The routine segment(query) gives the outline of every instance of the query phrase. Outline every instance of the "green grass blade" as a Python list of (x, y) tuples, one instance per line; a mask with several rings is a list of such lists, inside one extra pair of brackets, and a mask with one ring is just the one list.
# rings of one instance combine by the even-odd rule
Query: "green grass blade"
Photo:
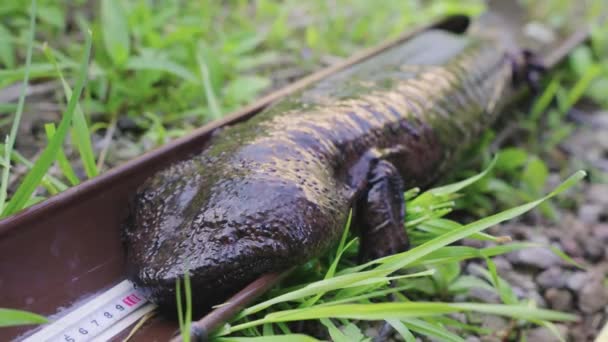
[(4, 161), (0, 186), (0, 213), (4, 212), (5, 208), (11, 164), (10, 165), (11, 156), (20, 124), (24, 106), (26, 93), (29, 81), (31, 63), (33, 46), (35, 37), (37, 4), (36, 0), (32, 0), (31, 6), (30, 23), (29, 29), (30, 31), (27, 49), (25, 71), (21, 93), (19, 97), (18, 106), (13, 122), (9, 136), (6, 138), (4, 152)]
[[(68, 185), (51, 175), (48, 174), (43, 177), (43, 182), (47, 182), (51, 184), (60, 191), (64, 191), (68, 189)], [(11, 157), (14, 162), (22, 164), (28, 168), (28, 170), (32, 168), (34, 164), (18, 152), (19, 151), (14, 150)]]
[(182, 302), (183, 300), (181, 292), (181, 279), (178, 277), (176, 280), (176, 303), (177, 309), (178, 323), (179, 329), (183, 337), (185, 335), (187, 331), (185, 330), (184, 317), (183, 305)]
[(444, 328), (430, 323), (420, 319), (413, 318), (401, 320), (410, 330), (435, 340), (449, 342), (464, 342), (465, 340)]
[(419, 302), (393, 302), (391, 303), (356, 304), (347, 304), (327, 306), (318, 306), (273, 312), (258, 320), (236, 325), (230, 328), (230, 332), (234, 332), (248, 328), (271, 322), (285, 322), (327, 318), (340, 318), (362, 320), (383, 320), (392, 318), (401, 319), (435, 316), (459, 312), (477, 312), (497, 315), (526, 320), (575, 321), (577, 316), (555, 311), (519, 305), (463, 303)]
[(223, 337), (217, 338), (217, 342), (313, 342), (320, 341), (307, 335), (299, 334), (289, 334), (285, 335), (270, 336), (252, 337)]
[[(345, 229), (343, 233), (336, 252), (336, 255), (333, 260), (324, 277), (324, 279), (328, 279), (334, 277), (337, 268), (342, 255), (357, 239), (352, 239), (349, 243), (345, 245), (347, 238), (349, 234), (352, 217), (352, 210), (350, 210), (345, 227)], [(315, 296), (301, 305), (302, 307), (311, 306), (315, 304), (323, 295), (325, 293), (319, 293)]]
[(358, 302), (364, 302), (369, 299), (373, 298), (382, 297), (386, 297), (387, 295), (396, 293), (410, 289), (414, 286), (411, 282), (405, 285), (394, 287), (390, 287), (386, 289), (370, 292), (362, 295), (349, 297), (347, 298), (337, 300), (333, 300), (316, 305), (319, 306), (323, 306), (340, 304)]
[[(98, 175), (99, 172), (96, 165), (94, 153), (91, 142), (91, 136), (86, 119), (80, 105), (77, 102), (72, 123), (72, 135), (73, 145), (77, 147), (84, 168), (88, 178), (92, 178)], [(66, 99), (69, 100), (72, 94), (72, 90), (66, 80), (51, 50), (45, 44), (43, 50), (47, 58), (54, 66), (63, 86)]]
[(564, 321), (573, 321), (577, 320), (576, 315), (550, 310), (531, 307), (523, 305), (482, 304), (477, 303), (455, 303), (449, 305), (464, 311), (474, 311), (483, 313), (509, 317), (517, 319), (530, 320)]
[(92, 39), (92, 34), (88, 31), (85, 35), (85, 54), (80, 67), (78, 79), (76, 85), (76, 90), (72, 95), (55, 134), (53, 138), (43, 151), (31, 170), (25, 177), (23, 181), (18, 188), (15, 194), (2, 213), (3, 217), (14, 213), (22, 209), (32, 195), (49, 168), (55, 160), (58, 152), (68, 132), (72, 120), (76, 105), (84, 87), (87, 77), (87, 71), (88, 63), (91, 51)]
[(222, 112), (213, 88), (210, 77), (208, 67), (205, 61), (199, 53), (197, 56), (197, 62), (199, 67), (201, 79), (203, 84), (207, 101), (209, 108), (211, 114), (213, 119), (218, 119), (222, 117)]
[(462, 181), (447, 185), (439, 187), (429, 190), (429, 193), (436, 196), (442, 196), (446, 195), (453, 194), (472, 184), (476, 182), (488, 174), (493, 168), (499, 156), (495, 156), (490, 163), (486, 169), (479, 173)]
[[(68, 185), (67, 185), (58, 179), (49, 174), (46, 174), (41, 181), (41, 185), (48, 189), (50, 193), (56, 193), (64, 191), (68, 189)], [(13, 150), (11, 157), (11, 160), (17, 164), (21, 164), (30, 170), (33, 166), (33, 163), (23, 156), (17, 151)], [(0, 164), (4, 164), (3, 157), (0, 157)], [(0, 149), (4, 149), (4, 144), (0, 144)], [(33, 202), (29, 202), (25, 207), (28, 207)], [(42, 196), (38, 198), (43, 198)]]
[[(61, 170), (64, 175), (73, 186), (79, 184), (80, 182), (67, 158), (64, 152), (62, 147), (58, 152), (57, 157), (57, 161)], [(44, 126), (46, 135), (48, 140), (50, 141), (54, 135), (56, 130), (54, 125), (55, 124), (51, 123)]]
[(192, 319), (192, 295), (190, 277), (189, 270), (184, 275), (185, 301), (186, 299), (186, 311), (184, 317), (183, 316), (184, 322), (184, 332), (185, 332), (182, 336), (184, 342), (190, 342), (190, 335)]
[(330, 319), (324, 318), (319, 321), (328, 329), (328, 331), (330, 336), (333, 342), (349, 342), (349, 340), (344, 333), (343, 334)]
[(387, 319), (386, 322), (390, 324), (403, 338), (406, 342), (415, 342), (416, 340), (415, 336), (411, 333), (407, 326), (404, 325), (400, 320), (396, 319)]
[(577, 102), (578, 102), (585, 92), (596, 78), (600, 76), (602, 72), (602, 69), (600, 65), (596, 65), (594, 64), (586, 70), (583, 76), (572, 88), (568, 93), (563, 107), (565, 110), (569, 110)]
[(553, 78), (549, 84), (543, 92), (541, 96), (534, 102), (529, 118), (532, 122), (535, 126), (537, 122), (540, 118), (540, 115), (546, 111), (551, 103), (560, 86), (560, 82), (557, 78)]
[(0, 328), (15, 326), (35, 324), (42, 324), (47, 322), (47, 319), (45, 317), (32, 313), (20, 310), (8, 309), (0, 308)]
[(311, 283), (300, 289), (289, 292), (258, 304), (244, 310), (239, 317), (249, 315), (258, 312), (271, 306), (279, 303), (296, 300), (321, 293), (324, 293), (338, 289), (344, 288), (350, 286), (354, 286), (359, 282), (368, 280), (377, 277), (383, 277), (386, 273), (386, 271), (366, 271), (364, 272), (354, 273), (328, 279), (324, 279), (316, 282)]

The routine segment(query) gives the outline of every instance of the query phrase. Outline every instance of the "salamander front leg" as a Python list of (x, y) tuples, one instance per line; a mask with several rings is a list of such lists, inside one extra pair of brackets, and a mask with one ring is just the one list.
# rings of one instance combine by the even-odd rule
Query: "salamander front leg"
[(409, 246), (408, 238), (404, 226), (405, 207), (403, 194), (404, 190), (403, 180), (394, 165), (387, 161), (381, 159), (372, 169), (369, 175), (367, 192), (358, 200), (355, 209), (355, 224), (360, 230), (361, 243), (360, 248), (360, 260), (365, 261), (401, 252), (407, 250)]

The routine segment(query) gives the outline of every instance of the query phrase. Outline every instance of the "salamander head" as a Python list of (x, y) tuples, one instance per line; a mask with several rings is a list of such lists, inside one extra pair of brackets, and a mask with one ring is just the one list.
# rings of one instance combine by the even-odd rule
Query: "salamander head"
[(239, 168), (227, 166), (202, 168), (202, 162), (195, 159), (180, 163), (150, 178), (139, 190), (135, 198), (125, 236), (127, 251), (129, 277), (148, 297), (169, 312), (175, 312), (175, 283), (187, 270), (191, 274), (194, 307), (203, 310), (221, 301), (261, 275), (270, 271), (278, 271), (303, 261), (327, 247), (329, 242), (325, 227), (335, 226), (340, 217), (308, 198), (305, 191), (295, 183), (258, 173), (248, 173)]

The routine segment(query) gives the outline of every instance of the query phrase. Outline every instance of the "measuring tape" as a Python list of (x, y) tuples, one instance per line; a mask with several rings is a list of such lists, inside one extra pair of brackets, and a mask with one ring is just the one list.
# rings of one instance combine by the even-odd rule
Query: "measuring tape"
[(155, 309), (155, 305), (147, 301), (134, 287), (130, 281), (125, 280), (89, 301), (57, 320), (45, 326), (39, 331), (23, 340), (25, 342), (38, 342), (42, 341), (63, 342), (107, 341), (135, 322), (149, 312)]

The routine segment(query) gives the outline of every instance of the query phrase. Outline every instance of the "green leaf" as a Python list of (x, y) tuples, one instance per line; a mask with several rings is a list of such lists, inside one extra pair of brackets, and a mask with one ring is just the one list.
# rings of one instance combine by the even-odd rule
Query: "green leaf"
[(10, 39), (11, 33), (4, 27), (2, 23), (0, 23), (0, 64), (5, 66), (7, 70), (8, 69), (13, 69), (15, 66), (15, 51), (12, 43)]
[(549, 173), (548, 169), (545, 163), (537, 157), (532, 157), (529, 161), (522, 175), (522, 179), (528, 187), (530, 189), (533, 191), (533, 194), (537, 194), (541, 193), (546, 183), (547, 178)]
[(101, 0), (101, 24), (103, 43), (108, 54), (111, 58), (115, 65), (122, 66), (127, 60), (130, 53), (130, 47), (129, 28), (127, 18), (119, 0)]
[(235, 104), (241, 104), (250, 101), (258, 95), (258, 93), (267, 88), (271, 85), (271, 81), (268, 78), (256, 76), (243, 76), (237, 78), (229, 83), (224, 90), (225, 95), (229, 101)]
[(49, 24), (53, 26), (58, 29), (63, 29), (66, 22), (65, 18), (64, 13), (61, 8), (56, 6), (46, 5), (45, 6), (41, 6), (39, 10), (37, 15), (41, 21)]
[(140, 56), (133, 56), (129, 58), (125, 66), (129, 70), (152, 70), (164, 72), (172, 74), (192, 83), (199, 83), (198, 78), (196, 78), (190, 70), (166, 58), (166, 57), (150, 55), (144, 55)]
[(571, 66), (576, 73), (579, 78), (584, 76), (587, 70), (594, 64), (592, 52), (590, 46), (584, 45), (576, 48), (570, 55), (569, 61)]
[(516, 148), (506, 148), (500, 151), (498, 155), (497, 161), (495, 166), (496, 170), (507, 171), (512, 171), (524, 165), (528, 158), (528, 153), (524, 150), (520, 148)]
[(82, 60), (76, 85), (76, 90), (71, 96), (61, 121), (53, 138), (42, 152), (31, 170), (27, 174), (15, 193), (15, 194), (2, 213), (3, 217), (14, 213), (22, 209), (32, 195), (51, 165), (53, 164), (69, 130), (78, 100), (79, 99), (87, 79), (87, 70), (91, 49), (92, 37), (90, 31), (85, 34), (86, 39), (85, 44), (85, 54)]
[(47, 319), (45, 317), (32, 313), (20, 310), (8, 309), (0, 308), (0, 328), (15, 326), (35, 324), (42, 324), (47, 322)]

